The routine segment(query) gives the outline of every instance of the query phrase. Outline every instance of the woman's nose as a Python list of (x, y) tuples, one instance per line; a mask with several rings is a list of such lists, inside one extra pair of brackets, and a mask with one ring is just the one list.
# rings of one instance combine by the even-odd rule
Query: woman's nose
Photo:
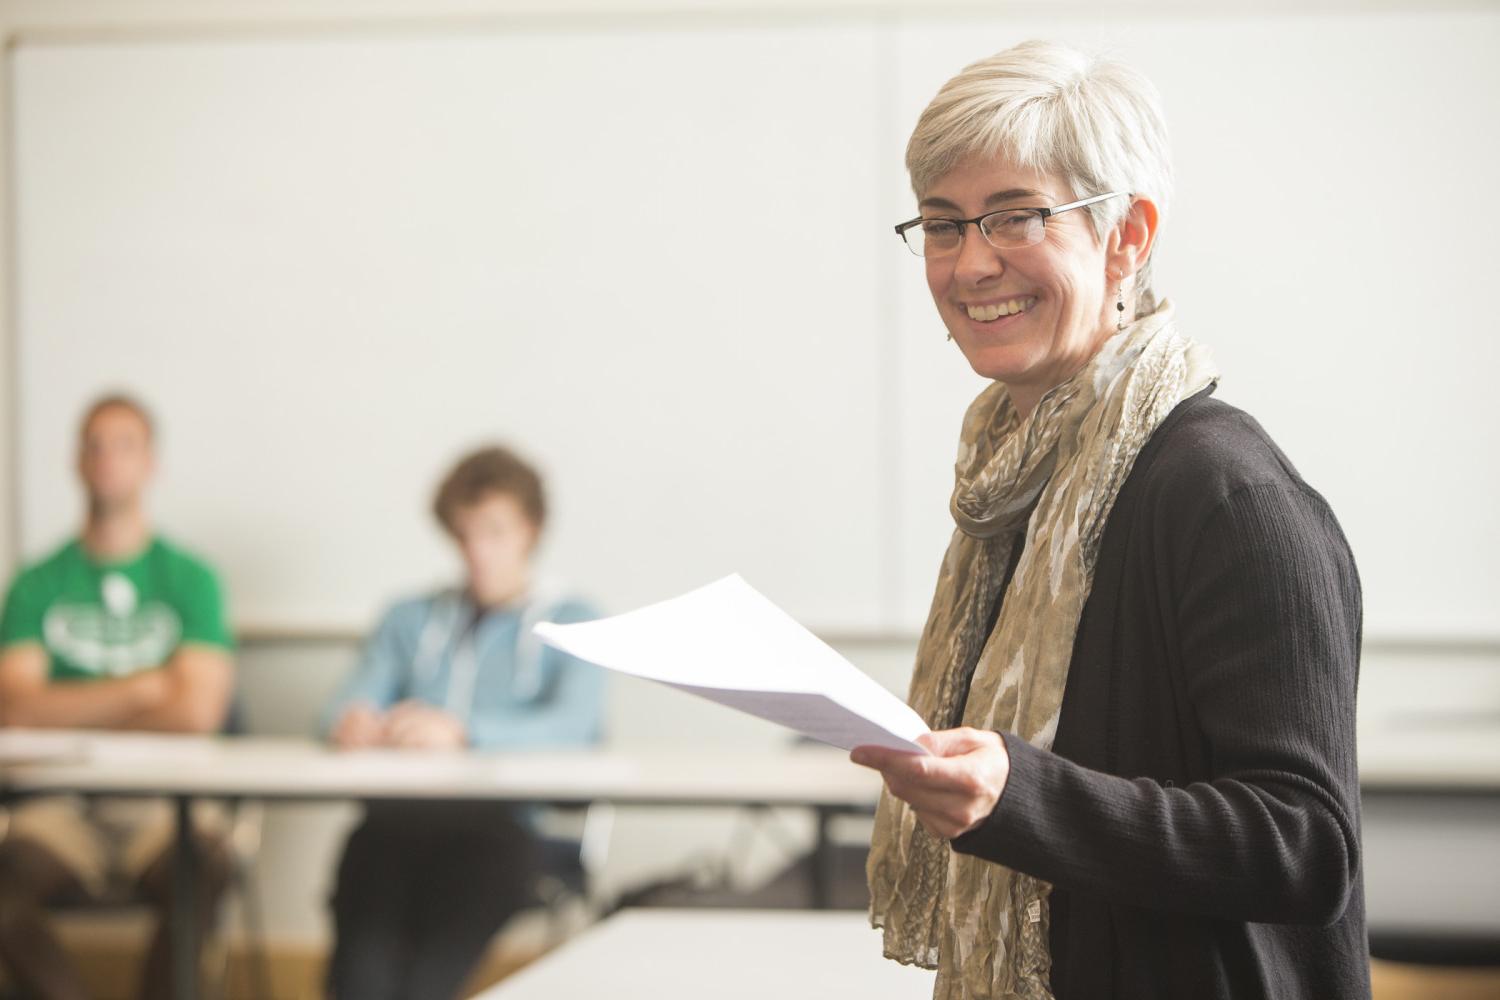
[(1000, 252), (985, 239), (976, 222), (964, 227), (955, 265), (955, 274), (962, 281), (969, 284), (975, 284), (987, 279), (1001, 275), (1005, 268)]

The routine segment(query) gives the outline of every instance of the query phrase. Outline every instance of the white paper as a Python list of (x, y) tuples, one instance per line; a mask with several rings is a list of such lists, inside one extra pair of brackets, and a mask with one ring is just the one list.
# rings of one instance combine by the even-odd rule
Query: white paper
[(615, 617), (569, 625), (539, 623), (533, 630), (542, 641), (579, 658), (610, 669), (663, 683), (801, 732), (817, 740), (849, 750), (858, 745), (877, 745), (926, 754), (915, 738), (929, 730), (915, 710), (867, 676), (735, 574), (686, 594)]

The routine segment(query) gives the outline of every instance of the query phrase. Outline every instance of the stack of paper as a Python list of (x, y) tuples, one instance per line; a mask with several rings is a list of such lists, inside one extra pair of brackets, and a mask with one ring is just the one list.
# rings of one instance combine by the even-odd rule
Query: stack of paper
[(929, 729), (912, 709), (833, 650), (735, 574), (679, 597), (607, 619), (569, 625), (541, 623), (533, 630), (545, 643), (603, 667), (660, 682), (777, 723), (844, 750), (860, 745), (878, 745), (920, 753), (927, 751), (914, 740)]

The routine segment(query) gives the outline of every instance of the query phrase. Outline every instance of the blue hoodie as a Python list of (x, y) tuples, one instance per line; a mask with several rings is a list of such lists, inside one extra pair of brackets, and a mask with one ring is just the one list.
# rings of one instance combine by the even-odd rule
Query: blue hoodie
[(478, 749), (515, 749), (594, 744), (601, 736), (604, 695), (603, 670), (541, 644), (530, 630), (538, 621), (573, 623), (597, 617), (592, 608), (580, 601), (536, 599), (482, 613), (461, 591), (446, 591), (398, 602), (388, 610), (365, 647), (357, 667), (324, 711), (321, 727), (325, 736), (350, 705), (364, 700), (382, 711), (406, 699), (423, 700), (466, 721), (470, 745)]

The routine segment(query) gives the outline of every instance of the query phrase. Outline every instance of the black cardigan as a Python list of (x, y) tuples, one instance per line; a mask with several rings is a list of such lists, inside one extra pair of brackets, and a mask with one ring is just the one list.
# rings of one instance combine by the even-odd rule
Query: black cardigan
[(1051, 882), (1052, 987), (1058, 1000), (1137, 997), (1152, 1000), (1365, 1000), (1370, 990), (1361, 871), (1355, 713), (1361, 622), (1360, 588), (1351, 552), (1332, 513), (1253, 419), (1203, 392), (1177, 406), (1142, 450), (1105, 525), (1093, 586), (1080, 621), (1053, 750), (1045, 753), (1006, 733), (1012, 771), (998, 805), (981, 826), (953, 840), (955, 850), (1004, 864)]

